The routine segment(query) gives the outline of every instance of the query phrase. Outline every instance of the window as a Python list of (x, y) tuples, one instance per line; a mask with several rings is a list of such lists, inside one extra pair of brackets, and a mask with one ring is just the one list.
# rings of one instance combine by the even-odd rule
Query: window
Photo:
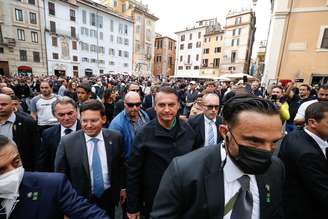
[(183, 66), (178, 66), (178, 70), (183, 70)]
[(98, 53), (103, 54), (105, 53), (105, 48), (101, 46), (99, 47), (98, 48)]
[(206, 43), (207, 42), (207, 38), (204, 38), (204, 42)]
[(75, 14), (75, 10), (71, 9), (70, 9), (70, 19), (71, 21), (75, 21), (76, 19)]
[(184, 48), (184, 44), (181, 44), (180, 46), (180, 50), (183, 50)]
[(97, 34), (96, 30), (90, 30), (90, 37), (92, 37), (97, 38)]
[(209, 50), (211, 50), (209, 48), (205, 48), (203, 53), (205, 54), (209, 54)]
[(125, 38), (124, 41), (124, 45), (128, 46), (129, 44), (129, 39)]
[(20, 55), (20, 61), (27, 61), (27, 51), (25, 50), (21, 50), (19, 51)]
[(35, 0), (28, 0), (28, 3), (34, 5), (35, 5)]
[(189, 43), (188, 45), (188, 49), (192, 49), (192, 43)]
[(75, 50), (77, 49), (77, 42), (76, 41), (72, 41), (72, 49)]
[[(102, 70), (101, 68), (99, 71), (100, 74), (103, 74), (104, 72), (103, 68)], [(103, 61), (102, 59), (101, 61)]]
[(197, 54), (196, 57), (196, 61), (200, 60), (199, 59), (199, 54)]
[(183, 60), (183, 56), (180, 56), (180, 62), (184, 61)]
[(40, 53), (38, 52), (33, 52), (33, 61), (36, 62), (40, 62)]
[(17, 34), (18, 40), (25, 41), (25, 34), (24, 30), (21, 29), (17, 29)]
[(173, 42), (171, 40), (169, 43), (169, 50), (173, 50)]
[(0, 54), (4, 53), (4, 48), (0, 47)]
[(202, 38), (201, 37), (201, 32), (198, 32), (198, 39)]
[(126, 68), (130, 65), (128, 63), (124, 63), (124, 67)]
[(186, 70), (191, 70), (191, 66), (186, 66)]
[(82, 57), (82, 62), (89, 62), (89, 59), (86, 57)]
[(15, 9), (16, 22), (17, 21), (23, 21), (23, 14), (22, 10), (18, 9)]
[(188, 55), (187, 59), (187, 63), (190, 64), (191, 62), (191, 55)]
[(128, 51), (124, 51), (124, 57), (127, 58), (129, 57), (129, 52)]
[(110, 31), (113, 32), (114, 32), (114, 21), (112, 19), (110, 22)]
[(58, 53), (53, 53), (52, 55), (53, 59), (59, 59), (59, 57)]
[(238, 31), (238, 35), (241, 35), (241, 30), (243, 29), (239, 28)]
[(119, 26), (119, 32), (118, 30), (119, 34), (123, 34), (123, 24), (120, 23)]
[(90, 51), (92, 52), (96, 52), (97, 48), (97, 46), (92, 44), (91, 46), (90, 44)]
[[(81, 46), (81, 50), (84, 51), (89, 51), (89, 45), (86, 43), (82, 42), (80, 44)], [(75, 42), (75, 41), (74, 40), (74, 42)]]
[(113, 61), (109, 61), (109, 65), (115, 65), (115, 62)]
[(181, 35), (181, 42), (185, 41), (185, 35)]
[(216, 40), (217, 42), (219, 37), (217, 36), (216, 36)]
[(234, 46), (235, 39), (232, 39), (231, 44), (231, 46)]
[(322, 33), (322, 38), (320, 48), (323, 49), (328, 49), (328, 28), (324, 28), (323, 35)]
[(194, 70), (198, 70), (199, 68), (199, 66), (194, 66)]
[(38, 43), (38, 33), (33, 31), (31, 33), (31, 41), (35, 43)]
[(50, 15), (54, 15), (55, 17), (55, 4), (51, 2), (48, 2), (48, 6), (49, 12)]
[(202, 62), (202, 67), (208, 67), (208, 59), (203, 59)]
[(110, 42), (114, 42), (114, 35), (110, 35)]
[(99, 36), (100, 40), (103, 40), (103, 32), (99, 32)]
[(235, 63), (236, 59), (236, 51), (232, 51), (231, 56), (231, 63)]
[(118, 56), (121, 57), (122, 57), (122, 50), (118, 50)]
[(71, 37), (76, 38), (76, 31), (75, 27), (71, 27)]
[(214, 65), (213, 63), (214, 67), (219, 67), (220, 63), (220, 58), (215, 58), (214, 61)]
[(161, 56), (157, 56), (156, 59), (156, 63), (161, 63)]
[(56, 23), (54, 21), (50, 21), (50, 32), (55, 33), (56, 33)]
[(196, 48), (200, 48), (201, 46), (201, 42), (200, 41), (196, 43)]
[(96, 15), (94, 13), (90, 13), (90, 25), (95, 26), (96, 26)]
[(240, 39), (238, 38), (236, 41), (236, 45), (239, 46)]
[(30, 23), (33, 24), (37, 24), (37, 18), (36, 13), (31, 12), (29, 13), (30, 19)]
[(231, 67), (228, 67), (228, 70), (233, 71), (237, 69), (233, 66), (229, 66)]
[(216, 47), (215, 49), (215, 53), (220, 53), (221, 51), (221, 47)]
[(151, 31), (152, 30), (148, 29), (146, 31), (146, 39), (147, 41), (151, 41)]
[(77, 62), (78, 60), (78, 56), (73, 56), (73, 61)]
[(237, 25), (241, 24), (241, 17), (237, 17), (236, 19), (235, 17), (235, 25)]
[(103, 28), (103, 17), (101, 16), (97, 16), (97, 20), (98, 26), (99, 28)]
[(141, 29), (141, 26), (140, 25), (136, 25), (136, 33), (140, 33)]
[(169, 57), (168, 62), (170, 66), (173, 65), (173, 57)]
[(117, 37), (117, 43), (119, 44), (123, 44), (123, 38), (121, 37)]
[(189, 40), (192, 40), (192, 33), (190, 33), (189, 38)]
[(127, 35), (128, 33), (128, 25), (125, 24), (124, 27), (124, 34)]
[(93, 58), (89, 61), (92, 63), (96, 63), (96, 59)]
[(234, 29), (232, 35), (235, 36), (236, 30), (237, 29)]
[(57, 37), (53, 36), (52, 39), (52, 45), (53, 47), (57, 47), (58, 46), (58, 42)]
[(87, 12), (84, 10), (82, 10), (82, 20), (83, 24), (86, 24), (87, 20)]
[(115, 8), (116, 6), (117, 8), (118, 4), (117, 0), (113, 0), (113, 4)]

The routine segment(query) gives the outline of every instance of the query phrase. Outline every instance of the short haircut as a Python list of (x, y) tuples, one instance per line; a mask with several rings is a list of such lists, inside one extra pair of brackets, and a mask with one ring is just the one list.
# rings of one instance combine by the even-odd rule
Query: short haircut
[(322, 89), (327, 90), (328, 88), (328, 83), (320, 85), (318, 90)]
[(131, 82), (127, 85), (127, 89), (126, 92), (128, 92), (128, 90), (129, 90), (131, 85), (139, 86), (138, 87), (140, 91), (140, 88), (139, 83), (135, 82)]
[(283, 93), (284, 91), (284, 90), (282, 86), (276, 85), (272, 87), (272, 90), (276, 88), (280, 89)]
[(207, 86), (211, 85), (216, 86), (216, 83), (213, 81), (209, 81), (205, 82), (204, 87), (206, 90)]
[(53, 85), (53, 82), (48, 80), (43, 80), (40, 82), (40, 86), (42, 83), (48, 83), (48, 84), (52, 89)]
[(205, 102), (206, 98), (210, 97), (212, 97), (210, 96), (215, 97), (220, 101), (220, 99), (218, 95), (214, 93), (206, 93), (208, 94), (204, 94), (202, 97), (203, 102)]
[(80, 114), (85, 111), (89, 110), (94, 111), (99, 111), (101, 115), (101, 116), (105, 116), (105, 107), (102, 102), (98, 101), (100, 100), (93, 99), (89, 99), (91, 100), (88, 100), (82, 103), (80, 107)]
[(310, 119), (314, 119), (318, 122), (320, 122), (324, 117), (324, 113), (328, 112), (328, 102), (323, 101), (319, 101), (319, 102), (314, 103), (307, 107), (306, 111), (305, 112), (305, 123), (308, 124), (308, 120)]
[(81, 88), (85, 90), (87, 93), (91, 93), (91, 88), (90, 84), (86, 83), (83, 83), (79, 85), (78, 84), (77, 88)]
[(303, 87), (301, 86), (307, 87), (307, 90), (310, 91), (311, 91), (311, 87), (307, 84), (302, 84), (298, 87)]
[(250, 95), (246, 95), (245, 94), (241, 95), (237, 95), (229, 99), (225, 104), (222, 111), (222, 115), (225, 122), (231, 127), (232, 127), (237, 123), (238, 117), (239, 114), (244, 111), (258, 112), (259, 113), (269, 115), (279, 115), (279, 111), (277, 107), (269, 100), (262, 98), (254, 97)]
[(174, 88), (167, 86), (162, 86), (164, 87), (160, 87), (157, 93), (158, 93), (162, 92), (160, 93), (172, 94), (176, 95), (177, 99), (178, 98), (178, 94), (176, 90)]
[(77, 109), (77, 105), (73, 99), (69, 97), (65, 96), (59, 96), (56, 101), (53, 102), (51, 106), (52, 110), (52, 114), (55, 115), (55, 109), (58, 104), (70, 104), (76, 109)]

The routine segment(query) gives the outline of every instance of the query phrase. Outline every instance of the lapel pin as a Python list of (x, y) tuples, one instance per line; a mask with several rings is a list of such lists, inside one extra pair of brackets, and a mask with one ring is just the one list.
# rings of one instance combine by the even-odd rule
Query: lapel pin
[(109, 144), (112, 144), (112, 141), (109, 141)]
[(19, 122), (18, 124), (19, 126), (23, 124)]
[(30, 193), (27, 193), (27, 197), (30, 198), (32, 198), (32, 192), (28, 192)]
[(38, 200), (38, 192), (33, 192), (32, 196), (32, 200), (35, 200), (33, 201)]
[(265, 187), (266, 199), (265, 197), (266, 201), (265, 199), (266, 203), (271, 203), (271, 196), (270, 189), (270, 185), (266, 184)]

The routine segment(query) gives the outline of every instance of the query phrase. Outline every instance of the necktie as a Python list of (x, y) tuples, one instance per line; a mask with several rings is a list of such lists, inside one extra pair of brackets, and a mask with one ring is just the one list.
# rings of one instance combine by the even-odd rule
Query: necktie
[(249, 188), (250, 186), (250, 177), (247, 175), (243, 175), (243, 176), (238, 179), (238, 180), (241, 185), (241, 187), (238, 193), (239, 193), (234, 206), (232, 210), (231, 217), (231, 219), (251, 219), (252, 215), (253, 203), (253, 199), (252, 194)]
[(64, 130), (65, 135), (67, 135), (71, 133), (72, 131), (73, 130), (68, 128)]
[(326, 147), (325, 150), (325, 155), (328, 160), (328, 147)]
[(100, 157), (98, 151), (98, 143), (99, 139), (93, 138), (90, 140), (92, 141), (94, 146), (93, 151), (92, 161), (93, 179), (93, 190), (96, 197), (100, 198), (104, 191), (104, 182), (103, 178), (101, 162)]
[(4, 206), (2, 204), (3, 200), (4, 199), (0, 198), (0, 219), (6, 219), (7, 218), (6, 214), (6, 210)]
[(208, 138), (208, 145), (212, 145), (216, 143), (215, 139), (214, 138), (214, 132), (212, 124), (215, 122), (211, 121), (209, 123)]

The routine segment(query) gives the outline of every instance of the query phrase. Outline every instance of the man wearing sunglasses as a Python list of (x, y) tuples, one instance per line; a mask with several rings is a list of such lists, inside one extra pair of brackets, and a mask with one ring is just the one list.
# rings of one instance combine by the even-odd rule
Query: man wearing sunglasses
[(218, 128), (222, 121), (221, 117), (218, 114), (220, 107), (220, 103), (218, 95), (213, 93), (209, 93), (204, 95), (202, 99), (203, 105), (203, 113), (189, 119), (188, 122), (194, 130), (197, 136), (197, 145), (206, 146), (216, 144), (223, 140), (222, 136), (218, 132)]
[(53, 115), (58, 119), (59, 124), (45, 130), (42, 134), (42, 143), (38, 160), (37, 164), (37, 168), (39, 171), (54, 172), (54, 164), (57, 148), (62, 137), (76, 131), (81, 129), (80, 123), (77, 117), (77, 106), (74, 100), (69, 97), (63, 96), (65, 97), (59, 97), (52, 105), (52, 111)]

